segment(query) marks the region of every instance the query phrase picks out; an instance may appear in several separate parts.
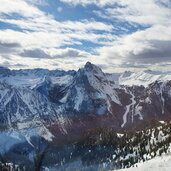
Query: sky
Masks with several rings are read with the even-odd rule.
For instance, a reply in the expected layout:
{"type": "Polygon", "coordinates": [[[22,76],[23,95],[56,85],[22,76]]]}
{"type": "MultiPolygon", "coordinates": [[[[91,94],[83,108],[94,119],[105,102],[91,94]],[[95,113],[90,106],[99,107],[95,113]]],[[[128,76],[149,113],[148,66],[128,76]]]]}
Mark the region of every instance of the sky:
{"type": "Polygon", "coordinates": [[[148,69],[155,70],[171,70],[171,0],[0,0],[0,65],[6,67],[13,69],[36,68],[61,69],[66,70],[76,70],[84,66],[87,60],[99,66],[106,72],[121,72],[126,70],[135,71],[139,71],[148,69]]]}

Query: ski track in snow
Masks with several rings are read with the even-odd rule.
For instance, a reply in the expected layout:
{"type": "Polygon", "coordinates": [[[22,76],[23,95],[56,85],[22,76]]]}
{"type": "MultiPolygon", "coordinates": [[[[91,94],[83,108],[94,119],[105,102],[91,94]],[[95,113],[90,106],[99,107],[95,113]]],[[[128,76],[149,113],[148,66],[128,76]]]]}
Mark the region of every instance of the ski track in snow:
{"type": "Polygon", "coordinates": [[[133,108],[136,103],[134,94],[130,91],[128,92],[126,88],[125,87],[125,91],[126,93],[131,95],[132,96],[131,99],[131,103],[130,104],[126,106],[126,110],[123,116],[123,124],[120,126],[123,128],[127,122],[128,113],[130,112],[131,106],[132,108],[132,123],[133,121],[134,113],[133,109],[134,110],[133,108]]]}

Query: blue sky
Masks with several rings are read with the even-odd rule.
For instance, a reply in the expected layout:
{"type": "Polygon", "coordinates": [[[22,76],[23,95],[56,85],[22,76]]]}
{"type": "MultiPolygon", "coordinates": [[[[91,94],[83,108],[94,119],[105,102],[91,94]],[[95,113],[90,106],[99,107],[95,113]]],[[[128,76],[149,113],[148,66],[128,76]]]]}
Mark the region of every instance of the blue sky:
{"type": "Polygon", "coordinates": [[[88,61],[98,65],[108,72],[120,72],[126,70],[130,70],[137,71],[146,69],[163,70],[170,70],[171,60],[171,10],[171,0],[83,0],[0,0],[1,4],[0,9],[0,65],[15,69],[24,68],[38,68],[61,69],[67,70],[70,69],[77,69],[81,67],[88,61]]]}

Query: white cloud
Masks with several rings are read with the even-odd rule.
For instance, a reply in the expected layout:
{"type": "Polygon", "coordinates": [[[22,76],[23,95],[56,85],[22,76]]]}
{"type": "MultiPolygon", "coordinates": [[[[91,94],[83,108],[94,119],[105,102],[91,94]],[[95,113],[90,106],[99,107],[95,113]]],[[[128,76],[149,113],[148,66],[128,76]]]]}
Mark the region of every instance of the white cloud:
{"type": "MultiPolygon", "coordinates": [[[[133,64],[139,62],[141,66],[145,66],[148,63],[154,63],[155,67],[161,60],[170,61],[171,59],[171,52],[170,48],[171,40],[171,8],[171,4],[170,0],[88,0],[59,0],[69,4],[77,5],[80,4],[84,6],[92,4],[99,6],[98,10],[94,11],[95,14],[106,19],[113,21],[117,21],[117,25],[108,24],[104,22],[99,22],[92,19],[88,20],[89,19],[74,21],[58,21],[52,16],[42,11],[37,7],[40,5],[47,5],[47,0],[14,0],[1,0],[0,13],[0,21],[6,23],[10,24],[22,30],[5,29],[0,31],[0,55],[1,63],[6,63],[10,66],[17,67],[18,61],[20,61],[20,66],[33,68],[36,67],[55,68],[57,66],[66,69],[71,69],[80,67],[88,60],[96,64],[102,65],[106,64],[106,68],[111,71],[114,66],[119,69],[123,69],[123,66],[127,67],[130,66],[139,66],[133,64]],[[81,45],[83,41],[88,41],[103,46],[92,50],[99,55],[97,56],[83,50],[68,48],[62,49],[61,46],[76,45],[81,45]],[[129,25],[147,27],[144,29],[130,32],[130,28],[120,26],[119,23],[121,21],[129,25]],[[125,33],[123,36],[113,35],[113,31],[120,30],[125,33]],[[18,18],[12,18],[13,14],[17,14],[18,18]],[[7,48],[10,47],[9,54],[7,48]],[[100,34],[97,33],[98,30],[100,34]]],[[[61,12],[62,11],[61,6],[56,11],[61,12]]]]}
{"type": "Polygon", "coordinates": [[[142,1],[134,0],[128,0],[126,1],[122,0],[118,0],[117,4],[121,5],[121,7],[119,8],[110,8],[110,7],[106,9],[106,14],[111,17],[113,18],[117,18],[125,21],[132,22],[140,24],[145,24],[149,25],[158,24],[165,24],[169,22],[168,19],[171,15],[171,10],[165,6],[162,5],[155,0],[140,0],[142,1]]]}
{"type": "Polygon", "coordinates": [[[9,1],[11,0],[5,0],[0,8],[0,15],[4,15],[0,20],[1,21],[18,27],[23,30],[23,32],[19,31],[11,30],[1,30],[0,33],[1,37],[0,39],[7,42],[12,41],[18,41],[22,46],[30,48],[55,47],[59,47],[68,44],[81,44],[81,40],[85,40],[87,41],[99,43],[103,43],[107,41],[108,37],[112,37],[109,32],[112,32],[113,26],[105,23],[94,21],[96,20],[66,21],[60,22],[56,20],[50,15],[48,15],[41,11],[35,6],[31,5],[27,3],[23,0],[9,1]],[[4,14],[11,15],[16,12],[18,15],[23,16],[23,12],[25,17],[26,18],[14,19],[9,18],[4,14]],[[95,31],[102,31],[107,32],[104,34],[96,34],[95,31]]]}
{"type": "Polygon", "coordinates": [[[17,0],[13,1],[9,0],[1,0],[0,11],[0,15],[3,16],[4,14],[11,15],[15,13],[15,14],[19,14],[20,16],[27,17],[39,17],[43,15],[43,14],[39,9],[34,6],[27,3],[26,1],[22,0],[17,0]]]}
{"type": "MultiPolygon", "coordinates": [[[[125,35],[122,35],[106,46],[101,47],[97,49],[98,54],[105,59],[106,63],[115,65],[119,65],[118,66],[127,62],[131,62],[133,64],[137,62],[144,64],[157,64],[163,61],[167,62],[171,60],[171,52],[170,48],[171,40],[171,36],[170,32],[171,28],[171,0],[141,0],[143,1],[135,0],[110,0],[79,1],[75,1],[69,0],[75,5],[80,4],[84,5],[93,4],[93,3],[102,8],[93,12],[100,17],[110,20],[116,20],[129,23],[128,24],[137,25],[137,27],[144,26],[148,27],[141,30],[133,31],[135,32],[127,34],[127,31],[125,31],[125,35]]],[[[67,3],[67,1],[63,0],[64,1],[67,3]]]]}
{"type": "Polygon", "coordinates": [[[43,6],[48,6],[47,0],[26,0],[26,2],[36,5],[43,6]]]}
{"type": "MultiPolygon", "coordinates": [[[[94,4],[103,8],[104,14],[105,15],[101,17],[107,17],[107,18],[112,20],[115,18],[126,21],[130,22],[134,22],[140,24],[150,24],[148,25],[155,24],[165,24],[171,21],[168,21],[168,17],[169,19],[171,15],[171,8],[170,10],[171,5],[171,1],[169,0],[140,0],[142,1],[136,0],[60,0],[62,1],[69,4],[78,5],[78,4],[85,5],[94,4]]],[[[100,14],[102,14],[100,10],[95,12],[100,12],[100,14]]]]}
{"type": "Polygon", "coordinates": [[[159,58],[162,60],[171,60],[171,55],[170,47],[167,45],[171,44],[171,34],[169,30],[171,30],[171,26],[168,27],[164,26],[156,25],[145,30],[139,31],[136,32],[126,36],[120,37],[117,41],[113,42],[113,45],[109,46],[102,46],[104,47],[98,49],[99,54],[107,59],[111,60],[110,61],[117,59],[121,62],[131,60],[139,62],[145,60],[148,62],[158,62],[159,58]],[[152,61],[147,60],[150,59],[150,53],[152,61]],[[167,53],[168,56],[166,56],[166,51],[170,53],[167,53]],[[158,54],[162,55],[160,56],[156,55],[158,54]]]}
{"type": "Polygon", "coordinates": [[[58,7],[57,10],[59,13],[63,11],[63,8],[62,7],[58,7]]]}
{"type": "Polygon", "coordinates": [[[92,4],[95,4],[99,6],[113,5],[114,4],[118,1],[116,0],[61,0],[59,1],[74,5],[79,5],[80,4],[84,6],[92,4]]]}
{"type": "MultiPolygon", "coordinates": [[[[0,6],[0,21],[6,23],[16,26],[23,31],[18,30],[8,29],[0,30],[0,41],[4,43],[0,48],[1,63],[8,63],[9,66],[14,67],[20,62],[20,66],[27,67],[46,67],[53,68],[53,63],[63,63],[72,60],[69,58],[77,58],[78,66],[81,60],[82,61],[86,62],[87,58],[85,61],[86,56],[92,56],[91,54],[84,51],[79,50],[70,48],[62,49],[59,47],[66,45],[81,45],[83,40],[88,41],[99,44],[108,43],[114,39],[110,32],[111,32],[114,26],[93,20],[70,21],[66,21],[60,22],[55,20],[53,16],[47,14],[39,9],[36,5],[42,5],[41,3],[46,1],[18,0],[14,1],[8,0],[3,0],[2,4],[4,4],[0,6]],[[17,50],[11,47],[12,52],[6,50],[10,45],[14,45],[18,45],[17,50]],[[17,16],[17,19],[12,17],[14,13],[20,16],[19,19],[17,16]],[[94,31],[101,31],[105,34],[98,34],[94,31]],[[4,45],[9,46],[4,48],[4,45]],[[7,54],[4,57],[4,52],[7,54]],[[36,60],[39,59],[40,63],[36,60]],[[24,57],[24,60],[21,59],[24,57]],[[63,60],[64,62],[60,61],[63,60]]],[[[66,69],[72,65],[71,63],[66,65],[66,69]]]]}

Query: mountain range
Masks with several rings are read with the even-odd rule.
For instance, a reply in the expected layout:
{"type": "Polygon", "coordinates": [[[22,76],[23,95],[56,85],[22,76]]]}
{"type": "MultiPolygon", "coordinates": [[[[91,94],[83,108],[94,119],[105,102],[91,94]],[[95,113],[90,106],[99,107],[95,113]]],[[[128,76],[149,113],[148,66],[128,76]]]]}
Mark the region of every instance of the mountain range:
{"type": "Polygon", "coordinates": [[[102,72],[101,68],[87,61],[84,67],[76,71],[68,71],[39,69],[11,70],[7,68],[0,67],[0,144],[3,148],[0,149],[1,156],[6,157],[6,163],[10,162],[21,165],[21,160],[23,165],[27,165],[28,171],[30,163],[40,163],[34,160],[38,148],[41,153],[48,143],[49,150],[46,159],[53,158],[54,164],[58,163],[60,167],[65,163],[67,167],[74,170],[75,166],[66,163],[68,162],[77,161],[79,157],[83,164],[85,161],[91,163],[85,165],[93,164],[98,171],[96,162],[100,162],[100,168],[102,163],[102,159],[107,162],[109,158],[113,161],[107,164],[108,169],[130,167],[138,162],[149,158],[143,155],[153,157],[157,154],[168,151],[169,147],[170,137],[171,103],[171,72],[166,72],[152,71],[148,70],[139,72],[109,73],[102,72]],[[100,158],[92,159],[91,155],[100,155],[100,158]],[[18,145],[22,147],[18,150],[18,145]],[[111,156],[116,155],[114,158],[111,156]]]}
{"type": "Polygon", "coordinates": [[[137,73],[128,72],[113,74],[105,73],[97,66],[87,62],[84,67],[76,71],[65,71],[41,69],[25,70],[11,70],[7,68],[0,67],[0,120],[1,124],[10,127],[19,123],[25,123],[33,119],[38,120],[47,124],[60,124],[65,133],[69,123],[71,127],[74,118],[84,122],[84,118],[88,122],[89,118],[97,119],[97,122],[104,122],[100,125],[105,125],[105,123],[115,129],[123,129],[132,125],[139,126],[143,122],[158,121],[170,118],[171,114],[171,73],[150,71],[137,72],[137,73]]]}

